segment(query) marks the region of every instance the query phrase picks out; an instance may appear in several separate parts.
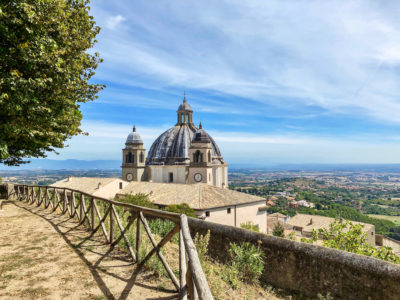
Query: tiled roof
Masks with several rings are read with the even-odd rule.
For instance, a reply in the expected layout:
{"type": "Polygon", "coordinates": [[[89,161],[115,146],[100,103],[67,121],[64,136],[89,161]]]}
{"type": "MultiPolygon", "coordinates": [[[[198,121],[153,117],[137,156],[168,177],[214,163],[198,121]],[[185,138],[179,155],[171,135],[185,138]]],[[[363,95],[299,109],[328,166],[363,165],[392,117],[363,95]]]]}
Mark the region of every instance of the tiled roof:
{"type": "MultiPolygon", "coordinates": [[[[329,225],[336,219],[332,218],[323,216],[313,215],[301,214],[297,214],[289,220],[288,220],[286,224],[293,226],[304,228],[302,230],[307,232],[311,232],[313,229],[317,230],[321,228],[329,228],[329,225]]],[[[367,231],[375,226],[371,224],[370,224],[352,221],[350,221],[354,224],[359,224],[364,225],[363,231],[367,231]]]]}
{"type": "Polygon", "coordinates": [[[91,194],[95,193],[98,189],[99,184],[100,182],[102,187],[103,187],[112,182],[116,180],[122,181],[122,180],[118,178],[84,177],[71,177],[69,178],[63,179],[52,184],[50,186],[54,187],[67,188],[78,190],[86,193],[91,194]]]}
{"type": "Polygon", "coordinates": [[[278,213],[273,213],[268,215],[269,218],[275,217],[276,218],[286,218],[287,216],[281,213],[277,212],[278,213]]]}
{"type": "Polygon", "coordinates": [[[180,184],[164,183],[142,182],[132,182],[117,194],[117,195],[144,193],[149,195],[150,200],[154,203],[161,205],[165,205],[186,203],[194,209],[204,209],[218,207],[222,207],[231,205],[249,203],[261,201],[265,201],[264,198],[226,189],[204,184],[180,184]]]}

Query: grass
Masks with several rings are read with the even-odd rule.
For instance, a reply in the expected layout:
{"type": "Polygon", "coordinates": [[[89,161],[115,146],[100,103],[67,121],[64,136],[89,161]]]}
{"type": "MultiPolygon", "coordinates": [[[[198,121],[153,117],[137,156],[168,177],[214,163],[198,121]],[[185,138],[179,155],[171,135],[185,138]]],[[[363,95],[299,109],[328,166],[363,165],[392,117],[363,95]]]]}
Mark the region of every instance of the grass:
{"type": "Polygon", "coordinates": [[[380,215],[372,214],[368,214],[369,217],[377,219],[380,219],[392,221],[394,223],[398,226],[400,226],[400,216],[394,216],[380,215]]]}

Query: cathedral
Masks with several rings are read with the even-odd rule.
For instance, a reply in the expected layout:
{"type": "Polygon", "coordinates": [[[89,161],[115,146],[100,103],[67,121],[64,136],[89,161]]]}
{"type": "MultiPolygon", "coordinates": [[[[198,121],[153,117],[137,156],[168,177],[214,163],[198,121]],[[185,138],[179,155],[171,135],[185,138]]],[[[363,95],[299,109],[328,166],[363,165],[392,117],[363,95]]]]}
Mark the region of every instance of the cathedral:
{"type": "Polygon", "coordinates": [[[163,133],[154,141],[147,155],[140,135],[134,126],[132,131],[128,136],[126,140],[125,147],[122,151],[122,179],[129,181],[142,181],[166,183],[174,183],[187,184],[202,183],[223,188],[227,188],[228,184],[228,165],[224,160],[216,143],[208,133],[202,127],[202,123],[197,128],[193,122],[193,111],[191,107],[184,96],[183,102],[179,107],[177,111],[177,121],[176,125],[163,133]]]}

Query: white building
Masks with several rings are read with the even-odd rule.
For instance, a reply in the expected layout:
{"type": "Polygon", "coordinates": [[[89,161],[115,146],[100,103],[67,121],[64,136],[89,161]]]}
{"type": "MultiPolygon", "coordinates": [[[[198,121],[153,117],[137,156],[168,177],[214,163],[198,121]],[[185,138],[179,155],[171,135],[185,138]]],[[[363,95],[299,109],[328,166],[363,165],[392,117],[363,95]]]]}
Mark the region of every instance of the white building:
{"type": "Polygon", "coordinates": [[[129,181],[144,181],[166,183],[178,183],[182,184],[203,183],[223,188],[226,188],[228,184],[228,165],[224,160],[216,143],[206,131],[202,129],[201,122],[198,128],[193,123],[193,110],[184,97],[183,103],[179,107],[177,111],[177,121],[176,125],[163,133],[155,140],[146,157],[146,149],[143,148],[143,142],[135,126],[132,132],[128,136],[123,151],[122,164],[122,179],[129,181]]]}

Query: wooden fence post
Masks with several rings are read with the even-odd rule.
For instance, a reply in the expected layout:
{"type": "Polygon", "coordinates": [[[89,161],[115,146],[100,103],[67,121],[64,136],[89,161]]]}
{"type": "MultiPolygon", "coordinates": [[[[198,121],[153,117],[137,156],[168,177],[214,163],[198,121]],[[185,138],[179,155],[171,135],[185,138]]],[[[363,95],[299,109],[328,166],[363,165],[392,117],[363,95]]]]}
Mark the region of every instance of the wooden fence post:
{"type": "Polygon", "coordinates": [[[139,264],[140,260],[140,252],[141,234],[141,223],[139,214],[139,210],[137,213],[137,217],[136,222],[137,222],[136,235],[136,255],[137,261],[139,264]]]}
{"type": "Polygon", "coordinates": [[[94,231],[95,227],[95,200],[92,196],[90,199],[91,205],[92,203],[91,212],[91,219],[92,227],[92,231],[94,231]]]}
{"type": "Polygon", "coordinates": [[[80,212],[80,218],[79,222],[82,222],[83,221],[85,216],[84,215],[83,206],[84,196],[81,192],[80,194],[79,200],[80,204],[79,206],[80,212]]]}
{"type": "Polygon", "coordinates": [[[40,206],[42,202],[42,190],[40,186],[38,189],[37,204],[37,206],[40,206]]]}
{"type": "MultiPolygon", "coordinates": [[[[109,218],[110,225],[110,229],[109,238],[110,240],[109,239],[110,244],[112,244],[114,239],[114,214],[113,205],[114,204],[110,203],[110,220],[109,218]]],[[[123,234],[122,232],[121,234],[123,234]]]]}
{"type": "Polygon", "coordinates": [[[192,274],[191,268],[189,263],[188,262],[187,269],[186,277],[187,291],[188,295],[190,300],[194,300],[194,286],[192,274]]]}
{"type": "Polygon", "coordinates": [[[62,213],[64,214],[67,210],[67,201],[66,197],[67,199],[66,195],[67,197],[66,192],[66,191],[64,188],[62,196],[63,202],[63,206],[62,213]]]}
{"type": "Polygon", "coordinates": [[[187,267],[186,262],[185,247],[183,237],[182,229],[180,227],[179,234],[179,260],[180,280],[180,293],[179,291],[180,300],[187,300],[187,285],[186,281],[187,267]]]}

